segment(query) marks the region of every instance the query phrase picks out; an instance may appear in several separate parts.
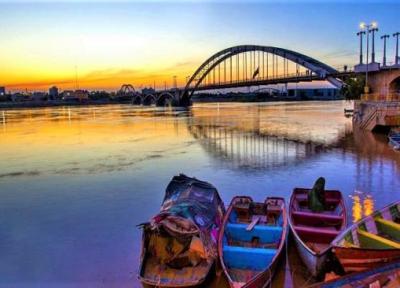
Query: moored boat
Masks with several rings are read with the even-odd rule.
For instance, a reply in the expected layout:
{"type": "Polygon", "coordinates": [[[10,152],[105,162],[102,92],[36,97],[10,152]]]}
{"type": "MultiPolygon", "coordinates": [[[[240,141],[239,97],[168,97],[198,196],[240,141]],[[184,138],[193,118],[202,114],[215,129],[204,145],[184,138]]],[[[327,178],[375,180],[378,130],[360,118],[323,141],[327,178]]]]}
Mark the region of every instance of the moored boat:
{"type": "Polygon", "coordinates": [[[225,209],[216,188],[210,184],[181,174],[181,175],[173,177],[166,190],[160,213],[153,217],[149,223],[142,224],[143,231],[142,246],[138,278],[142,283],[160,287],[187,287],[201,285],[207,278],[218,257],[217,248],[219,230],[221,226],[225,209]]]}
{"type": "Polygon", "coordinates": [[[350,274],[337,278],[320,283],[309,286],[309,288],[355,288],[353,287],[362,288],[377,288],[384,287],[388,288],[393,287],[400,287],[400,261],[392,261],[367,270],[350,274]]]}
{"type": "Polygon", "coordinates": [[[224,218],[223,228],[221,229],[219,239],[219,255],[222,267],[225,274],[231,287],[236,288],[242,287],[249,288],[257,288],[266,287],[270,284],[281,255],[284,250],[287,233],[287,218],[284,198],[275,197],[269,197],[262,203],[254,202],[249,196],[238,196],[233,198],[231,203],[224,218]]]}
{"type": "Polygon", "coordinates": [[[332,251],[341,264],[345,272],[352,272],[359,271],[378,266],[382,264],[393,260],[400,259],[400,201],[391,204],[375,212],[352,225],[340,234],[332,243],[333,247],[332,251]]]}
{"type": "Polygon", "coordinates": [[[295,188],[290,199],[289,210],[289,223],[297,249],[302,260],[305,264],[313,277],[320,279],[327,270],[327,261],[330,255],[331,241],[346,227],[347,223],[346,211],[345,206],[341,192],[336,190],[324,190],[324,195],[325,201],[324,210],[320,212],[314,212],[309,208],[308,195],[311,189],[299,188],[295,188]]]}
{"type": "Polygon", "coordinates": [[[394,130],[393,130],[388,134],[389,144],[396,150],[400,150],[400,131],[394,130]]]}

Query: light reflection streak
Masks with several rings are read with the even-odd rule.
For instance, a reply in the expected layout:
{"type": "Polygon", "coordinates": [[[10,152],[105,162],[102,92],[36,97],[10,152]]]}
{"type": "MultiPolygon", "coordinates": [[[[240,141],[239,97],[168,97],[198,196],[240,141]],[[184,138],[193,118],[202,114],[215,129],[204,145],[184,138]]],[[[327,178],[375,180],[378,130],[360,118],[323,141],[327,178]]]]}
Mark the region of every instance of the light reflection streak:
{"type": "Polygon", "coordinates": [[[350,195],[353,201],[352,209],[353,223],[354,223],[360,220],[364,217],[371,215],[374,212],[375,202],[372,196],[363,192],[355,190],[354,193],[356,195],[350,195]]]}

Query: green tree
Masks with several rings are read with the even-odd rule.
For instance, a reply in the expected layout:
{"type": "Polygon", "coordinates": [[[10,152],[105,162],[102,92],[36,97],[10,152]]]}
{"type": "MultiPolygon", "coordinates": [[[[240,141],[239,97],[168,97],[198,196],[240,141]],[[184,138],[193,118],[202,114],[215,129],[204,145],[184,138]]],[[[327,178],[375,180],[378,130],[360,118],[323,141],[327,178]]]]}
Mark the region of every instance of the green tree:
{"type": "Polygon", "coordinates": [[[346,79],[345,78],[344,84],[341,89],[341,93],[347,101],[348,100],[358,100],[364,92],[365,80],[365,76],[363,75],[358,75],[354,77],[350,77],[346,79]]]}

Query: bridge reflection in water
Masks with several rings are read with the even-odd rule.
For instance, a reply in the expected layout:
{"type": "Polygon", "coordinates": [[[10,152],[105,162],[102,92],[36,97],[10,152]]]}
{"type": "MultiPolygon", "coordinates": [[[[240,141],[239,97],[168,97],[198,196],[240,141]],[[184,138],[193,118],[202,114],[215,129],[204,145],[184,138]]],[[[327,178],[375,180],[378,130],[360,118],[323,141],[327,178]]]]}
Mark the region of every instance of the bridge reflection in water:
{"type": "Polygon", "coordinates": [[[244,131],[237,127],[232,127],[220,126],[216,123],[209,122],[203,123],[190,124],[188,128],[190,132],[199,142],[202,146],[213,158],[218,159],[220,164],[236,169],[258,171],[268,169],[276,168],[280,166],[294,165],[299,161],[309,158],[323,149],[321,145],[310,143],[302,143],[299,141],[293,141],[275,136],[265,135],[257,131],[244,131]]]}

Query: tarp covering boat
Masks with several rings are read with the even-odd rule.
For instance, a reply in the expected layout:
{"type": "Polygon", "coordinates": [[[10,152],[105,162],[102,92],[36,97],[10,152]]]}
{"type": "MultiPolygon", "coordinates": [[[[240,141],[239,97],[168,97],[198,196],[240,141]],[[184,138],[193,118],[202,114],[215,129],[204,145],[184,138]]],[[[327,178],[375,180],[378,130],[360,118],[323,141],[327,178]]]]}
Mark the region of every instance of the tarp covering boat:
{"type": "Polygon", "coordinates": [[[204,281],[217,257],[217,240],[225,210],[223,203],[215,187],[208,183],[182,175],[173,177],[167,188],[160,212],[152,218],[150,222],[143,225],[143,237],[141,261],[139,279],[144,283],[158,286],[179,287],[198,285],[204,281]]]}

